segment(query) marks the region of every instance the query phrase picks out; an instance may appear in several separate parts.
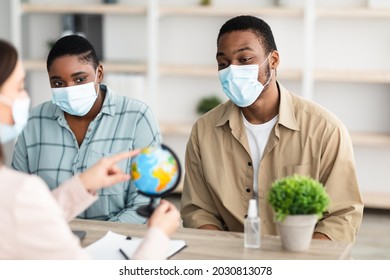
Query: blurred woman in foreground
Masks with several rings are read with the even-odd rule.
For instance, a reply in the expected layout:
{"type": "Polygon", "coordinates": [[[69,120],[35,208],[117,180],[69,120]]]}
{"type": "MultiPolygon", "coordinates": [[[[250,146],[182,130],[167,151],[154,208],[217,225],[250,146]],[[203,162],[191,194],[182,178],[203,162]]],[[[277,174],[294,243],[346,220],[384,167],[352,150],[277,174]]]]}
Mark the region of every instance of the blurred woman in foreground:
{"type": "MultiPolygon", "coordinates": [[[[130,179],[130,175],[125,173],[117,167],[116,163],[136,155],[138,151],[124,152],[101,160],[85,172],[76,175],[51,192],[46,184],[38,176],[21,173],[4,166],[4,155],[0,144],[0,259],[85,259],[90,258],[81,247],[78,239],[73,234],[67,223],[88,207],[97,199],[96,191],[130,179]]],[[[24,88],[25,73],[15,47],[0,39],[0,142],[4,143],[14,140],[22,130],[27,122],[30,103],[29,97],[24,88]]],[[[169,246],[169,237],[177,228],[179,224],[179,212],[172,204],[163,200],[160,205],[153,214],[148,223],[149,228],[142,244],[131,258],[136,259],[164,259],[169,246]]]]}

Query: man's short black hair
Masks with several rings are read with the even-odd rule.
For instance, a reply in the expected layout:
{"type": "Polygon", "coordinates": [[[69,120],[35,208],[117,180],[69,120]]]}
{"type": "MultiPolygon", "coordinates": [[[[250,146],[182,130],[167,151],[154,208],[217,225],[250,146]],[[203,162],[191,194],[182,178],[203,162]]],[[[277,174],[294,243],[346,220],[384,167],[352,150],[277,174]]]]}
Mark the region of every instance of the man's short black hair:
{"type": "Polygon", "coordinates": [[[252,16],[246,15],[242,15],[233,18],[227,21],[221,28],[218,35],[217,42],[218,43],[221,36],[227,33],[234,31],[251,31],[255,33],[259,38],[264,48],[266,53],[268,53],[272,51],[277,50],[276,43],[275,43],[272,31],[270,27],[266,22],[259,18],[252,16]]]}
{"type": "Polygon", "coordinates": [[[99,66],[99,60],[97,56],[94,48],[88,40],[82,36],[76,35],[69,35],[63,37],[56,41],[49,53],[47,60],[47,69],[48,71],[54,60],[59,57],[67,55],[76,55],[82,61],[88,62],[92,64],[95,69],[99,66]]]}

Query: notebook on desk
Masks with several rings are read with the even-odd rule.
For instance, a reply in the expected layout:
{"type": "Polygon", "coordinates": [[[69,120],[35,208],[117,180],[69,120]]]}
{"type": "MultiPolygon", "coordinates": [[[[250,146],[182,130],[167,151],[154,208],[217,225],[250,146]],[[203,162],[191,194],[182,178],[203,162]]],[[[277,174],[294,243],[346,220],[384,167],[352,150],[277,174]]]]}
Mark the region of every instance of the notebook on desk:
{"type": "MultiPolygon", "coordinates": [[[[141,243],[143,239],[135,237],[129,238],[127,236],[108,231],[106,235],[100,239],[85,248],[88,253],[93,259],[102,260],[122,260],[129,259],[133,254],[141,243]]],[[[170,240],[170,248],[168,252],[166,257],[167,259],[171,257],[187,246],[184,240],[170,240]]]]}

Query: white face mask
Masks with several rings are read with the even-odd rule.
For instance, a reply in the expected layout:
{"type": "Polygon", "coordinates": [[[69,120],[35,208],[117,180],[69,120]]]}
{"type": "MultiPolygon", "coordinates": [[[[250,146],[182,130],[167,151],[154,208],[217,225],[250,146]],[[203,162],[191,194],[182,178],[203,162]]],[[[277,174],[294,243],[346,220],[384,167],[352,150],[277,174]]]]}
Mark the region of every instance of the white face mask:
{"type": "Polygon", "coordinates": [[[219,71],[219,76],[222,87],[225,93],[237,106],[242,107],[247,107],[254,103],[263,91],[270,81],[272,76],[272,71],[268,81],[264,85],[258,81],[259,68],[263,66],[270,56],[271,52],[261,65],[254,64],[250,65],[231,65],[224,69],[219,71]]]}
{"type": "Polygon", "coordinates": [[[4,103],[12,108],[12,116],[14,121],[13,125],[4,124],[0,123],[0,139],[3,144],[8,142],[17,138],[17,137],[21,132],[27,123],[29,114],[30,98],[17,99],[12,102],[11,100],[1,95],[0,96],[0,102],[4,103]]]}
{"type": "Polygon", "coordinates": [[[69,87],[55,88],[51,88],[52,92],[52,102],[58,106],[64,111],[71,115],[78,116],[83,116],[87,114],[90,110],[95,102],[97,98],[97,93],[95,89],[95,85],[98,71],[96,73],[95,82],[88,83],[69,87]]]}

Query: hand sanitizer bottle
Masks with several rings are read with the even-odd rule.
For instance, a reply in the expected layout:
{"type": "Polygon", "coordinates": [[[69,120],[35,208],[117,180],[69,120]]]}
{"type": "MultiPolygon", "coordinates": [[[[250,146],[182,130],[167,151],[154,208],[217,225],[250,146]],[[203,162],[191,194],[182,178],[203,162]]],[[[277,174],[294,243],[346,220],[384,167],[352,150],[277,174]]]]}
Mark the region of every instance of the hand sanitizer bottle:
{"type": "Polygon", "coordinates": [[[244,227],[244,246],[248,248],[259,248],[260,246],[260,220],[258,216],[258,211],[257,202],[255,199],[251,199],[249,202],[247,217],[245,220],[244,227]]]}

